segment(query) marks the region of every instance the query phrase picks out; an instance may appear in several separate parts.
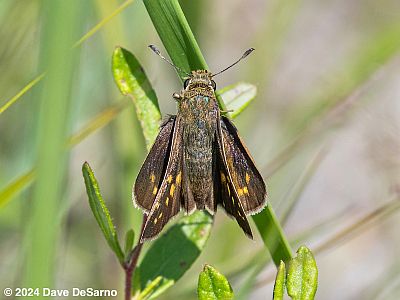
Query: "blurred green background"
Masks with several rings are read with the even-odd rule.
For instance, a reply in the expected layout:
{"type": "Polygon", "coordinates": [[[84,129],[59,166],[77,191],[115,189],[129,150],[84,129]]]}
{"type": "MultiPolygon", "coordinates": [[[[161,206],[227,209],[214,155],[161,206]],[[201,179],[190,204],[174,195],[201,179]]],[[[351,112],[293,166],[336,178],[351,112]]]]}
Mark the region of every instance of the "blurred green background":
{"type": "MultiPolygon", "coordinates": [[[[256,84],[259,95],[235,122],[269,185],[270,201],[281,219],[294,249],[302,242],[314,251],[319,269],[319,286],[316,299],[400,299],[400,245],[398,204],[400,192],[400,4],[399,0],[261,1],[198,1],[182,0],[181,4],[211,70],[216,72],[233,62],[250,46],[257,50],[242,63],[217,78],[218,88],[240,81],[256,84]]],[[[132,104],[117,91],[111,73],[111,55],[116,45],[129,49],[139,59],[156,91],[163,115],[176,113],[176,107],[171,95],[182,87],[173,69],[147,49],[147,44],[155,44],[165,52],[141,1],[69,1],[1,0],[0,5],[0,263],[0,288],[30,286],[44,281],[54,288],[91,287],[101,289],[117,289],[121,298],[123,293],[123,272],[108,247],[90,211],[81,172],[82,163],[88,160],[95,173],[120,235],[133,227],[137,232],[142,216],[131,204],[131,186],[146,155],[144,141],[132,104]],[[45,70],[46,76],[19,98],[18,93],[45,70]],[[77,44],[80,38],[94,28],[98,30],[77,44]],[[68,138],[76,133],[84,134],[69,144],[68,138]],[[32,181],[32,169],[37,180],[32,181]]],[[[188,273],[160,299],[196,299],[197,276],[205,263],[211,264],[228,277],[236,292],[249,285],[248,299],[271,298],[275,267],[262,261],[268,256],[257,233],[254,242],[247,239],[236,224],[220,210],[206,249],[188,273]]]]}

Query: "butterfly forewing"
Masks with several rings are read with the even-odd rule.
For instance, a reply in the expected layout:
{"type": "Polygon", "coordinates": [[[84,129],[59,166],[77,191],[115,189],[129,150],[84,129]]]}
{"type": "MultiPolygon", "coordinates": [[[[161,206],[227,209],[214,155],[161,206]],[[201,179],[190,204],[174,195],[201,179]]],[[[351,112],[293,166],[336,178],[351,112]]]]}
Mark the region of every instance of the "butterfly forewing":
{"type": "Polygon", "coordinates": [[[183,178],[182,173],[182,157],[183,153],[182,140],[182,127],[178,117],[175,122],[174,130],[171,147],[171,154],[169,157],[168,163],[160,185],[155,198],[153,202],[149,213],[147,219],[141,239],[142,241],[154,238],[158,235],[169,220],[179,212],[180,208],[181,190],[183,178]]]}
{"type": "Polygon", "coordinates": [[[223,147],[223,154],[225,157],[227,172],[234,186],[241,205],[246,215],[259,212],[265,205],[266,199],[266,187],[262,177],[255,166],[254,162],[249,153],[246,147],[240,138],[236,128],[227,117],[221,117],[220,127],[221,129],[221,136],[223,147]]]}
{"type": "MultiPolygon", "coordinates": [[[[228,171],[226,166],[226,162],[224,158],[222,147],[219,146],[216,157],[216,165],[214,177],[214,185],[215,197],[217,201],[225,210],[228,215],[235,218],[237,222],[242,229],[245,233],[247,235],[252,239],[252,234],[251,229],[242,206],[228,171]]],[[[220,139],[215,143],[220,144],[220,139]]]]}
{"type": "Polygon", "coordinates": [[[146,212],[149,212],[151,209],[161,184],[162,179],[167,167],[170,154],[175,121],[175,116],[172,116],[161,126],[160,131],[139,173],[134,186],[133,197],[134,203],[146,212]]]}

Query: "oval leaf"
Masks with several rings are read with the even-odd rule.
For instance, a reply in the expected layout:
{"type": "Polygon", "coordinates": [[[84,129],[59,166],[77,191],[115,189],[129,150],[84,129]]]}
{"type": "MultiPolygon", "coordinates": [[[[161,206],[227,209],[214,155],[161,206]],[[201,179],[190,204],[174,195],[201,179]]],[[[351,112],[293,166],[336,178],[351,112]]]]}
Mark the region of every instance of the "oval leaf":
{"type": "Polygon", "coordinates": [[[115,81],[119,89],[122,94],[130,96],[135,105],[137,115],[142,127],[147,147],[149,149],[156,137],[159,131],[159,124],[161,120],[161,115],[156,95],[147,77],[138,61],[132,53],[121,47],[117,47],[114,51],[112,58],[112,70],[115,81]]]}
{"type": "Polygon", "coordinates": [[[104,235],[108,244],[117,256],[121,264],[123,263],[124,259],[124,255],[119,244],[117,234],[114,226],[108,209],[101,195],[99,187],[96,179],[88,163],[86,161],[83,165],[82,170],[85,182],[87,192],[89,200],[90,207],[96,220],[104,235]]]}
{"type": "Polygon", "coordinates": [[[275,281],[273,295],[273,300],[281,300],[283,299],[285,284],[285,280],[286,274],[285,263],[282,261],[281,261],[279,266],[275,281]]]}
{"type": "Polygon", "coordinates": [[[133,230],[134,229],[129,229],[126,234],[125,239],[125,252],[126,256],[130,255],[131,251],[133,250],[133,246],[135,234],[133,230]]]}
{"type": "Polygon", "coordinates": [[[234,118],[238,116],[250,103],[256,96],[257,92],[256,86],[248,83],[242,83],[241,82],[225,87],[216,93],[221,96],[224,101],[227,111],[230,111],[230,117],[234,118]]]}
{"type": "Polygon", "coordinates": [[[161,276],[162,280],[152,291],[150,299],[154,298],[159,295],[176,282],[190,267],[200,254],[204,247],[211,231],[213,219],[211,215],[203,211],[198,211],[189,216],[184,217],[170,228],[153,243],[144,257],[140,265],[140,269],[141,291],[145,290],[157,277],[161,276]]]}
{"type": "Polygon", "coordinates": [[[318,279],[318,271],[316,263],[312,253],[307,247],[301,246],[297,252],[297,256],[290,261],[287,274],[287,288],[288,294],[292,299],[297,300],[313,300],[317,289],[318,279]]]}
{"type": "Polygon", "coordinates": [[[223,300],[233,299],[234,295],[231,286],[225,276],[220,273],[214,268],[208,265],[205,265],[203,270],[199,276],[198,287],[197,292],[198,290],[198,300],[214,300],[225,299],[223,300]]]}

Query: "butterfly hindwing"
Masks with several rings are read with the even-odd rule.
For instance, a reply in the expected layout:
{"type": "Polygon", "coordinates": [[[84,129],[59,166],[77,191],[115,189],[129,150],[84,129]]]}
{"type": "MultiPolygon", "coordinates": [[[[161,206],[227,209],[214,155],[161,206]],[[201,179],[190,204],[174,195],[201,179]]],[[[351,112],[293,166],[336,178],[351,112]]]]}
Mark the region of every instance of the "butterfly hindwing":
{"type": "Polygon", "coordinates": [[[252,234],[251,229],[242,206],[228,170],[227,171],[226,160],[223,151],[222,141],[218,133],[217,136],[217,140],[218,150],[216,154],[216,166],[214,170],[214,184],[215,198],[218,204],[222,205],[228,215],[235,218],[238,224],[242,229],[246,235],[252,238],[252,234]]]}
{"type": "Polygon", "coordinates": [[[166,169],[163,175],[162,180],[147,218],[141,238],[142,241],[154,238],[159,234],[167,222],[179,212],[181,203],[180,204],[183,177],[182,170],[182,157],[183,153],[182,136],[182,126],[179,118],[177,118],[175,122],[174,130],[169,158],[166,169]]]}
{"type": "Polygon", "coordinates": [[[176,116],[172,116],[161,125],[160,131],[145,161],[142,166],[135,183],[133,191],[133,199],[134,203],[146,212],[150,211],[155,199],[168,163],[171,148],[176,116]]]}
{"type": "Polygon", "coordinates": [[[266,205],[266,187],[262,177],[256,167],[246,147],[240,138],[236,128],[227,117],[221,117],[220,127],[221,133],[221,138],[223,146],[223,154],[225,157],[227,172],[233,185],[234,186],[241,205],[246,215],[259,212],[266,205]]]}

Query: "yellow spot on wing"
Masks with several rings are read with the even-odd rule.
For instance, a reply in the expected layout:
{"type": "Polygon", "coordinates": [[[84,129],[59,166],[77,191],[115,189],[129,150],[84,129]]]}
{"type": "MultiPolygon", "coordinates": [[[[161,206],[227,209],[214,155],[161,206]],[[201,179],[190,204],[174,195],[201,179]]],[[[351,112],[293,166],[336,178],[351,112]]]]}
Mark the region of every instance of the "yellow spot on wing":
{"type": "Polygon", "coordinates": [[[176,178],[176,183],[179,185],[181,182],[181,180],[182,176],[181,178],[182,172],[179,172],[176,178]]]}
{"type": "Polygon", "coordinates": [[[156,195],[158,190],[159,189],[155,186],[153,189],[153,195],[156,195]]]}
{"type": "Polygon", "coordinates": [[[173,184],[172,183],[170,190],[170,196],[173,197],[175,189],[175,185],[173,184]]]}
{"type": "Polygon", "coordinates": [[[172,175],[169,175],[167,179],[167,182],[170,183],[172,182],[172,175]]]}
{"type": "Polygon", "coordinates": [[[220,172],[221,180],[222,183],[225,183],[226,182],[226,178],[223,172],[220,172]]]}
{"type": "Polygon", "coordinates": [[[230,189],[228,184],[227,186],[228,193],[229,197],[231,194],[230,189]]]}
{"type": "Polygon", "coordinates": [[[156,224],[157,224],[158,219],[156,218],[155,217],[153,223],[156,224]]]}
{"type": "Polygon", "coordinates": [[[169,197],[167,197],[165,203],[167,207],[169,202],[169,197]]]}
{"type": "Polygon", "coordinates": [[[248,188],[247,187],[243,187],[243,192],[244,194],[248,194],[249,192],[248,193],[248,188]]]}
{"type": "Polygon", "coordinates": [[[250,176],[246,171],[245,177],[246,183],[249,184],[250,180],[250,176]]]}
{"type": "Polygon", "coordinates": [[[162,216],[164,214],[161,212],[158,217],[159,220],[162,216]]]}
{"type": "Polygon", "coordinates": [[[238,192],[238,196],[243,196],[244,192],[243,193],[243,189],[240,188],[236,191],[238,192]]]}
{"type": "Polygon", "coordinates": [[[154,183],[155,181],[155,177],[154,173],[151,173],[150,178],[151,182],[154,183]]]}

